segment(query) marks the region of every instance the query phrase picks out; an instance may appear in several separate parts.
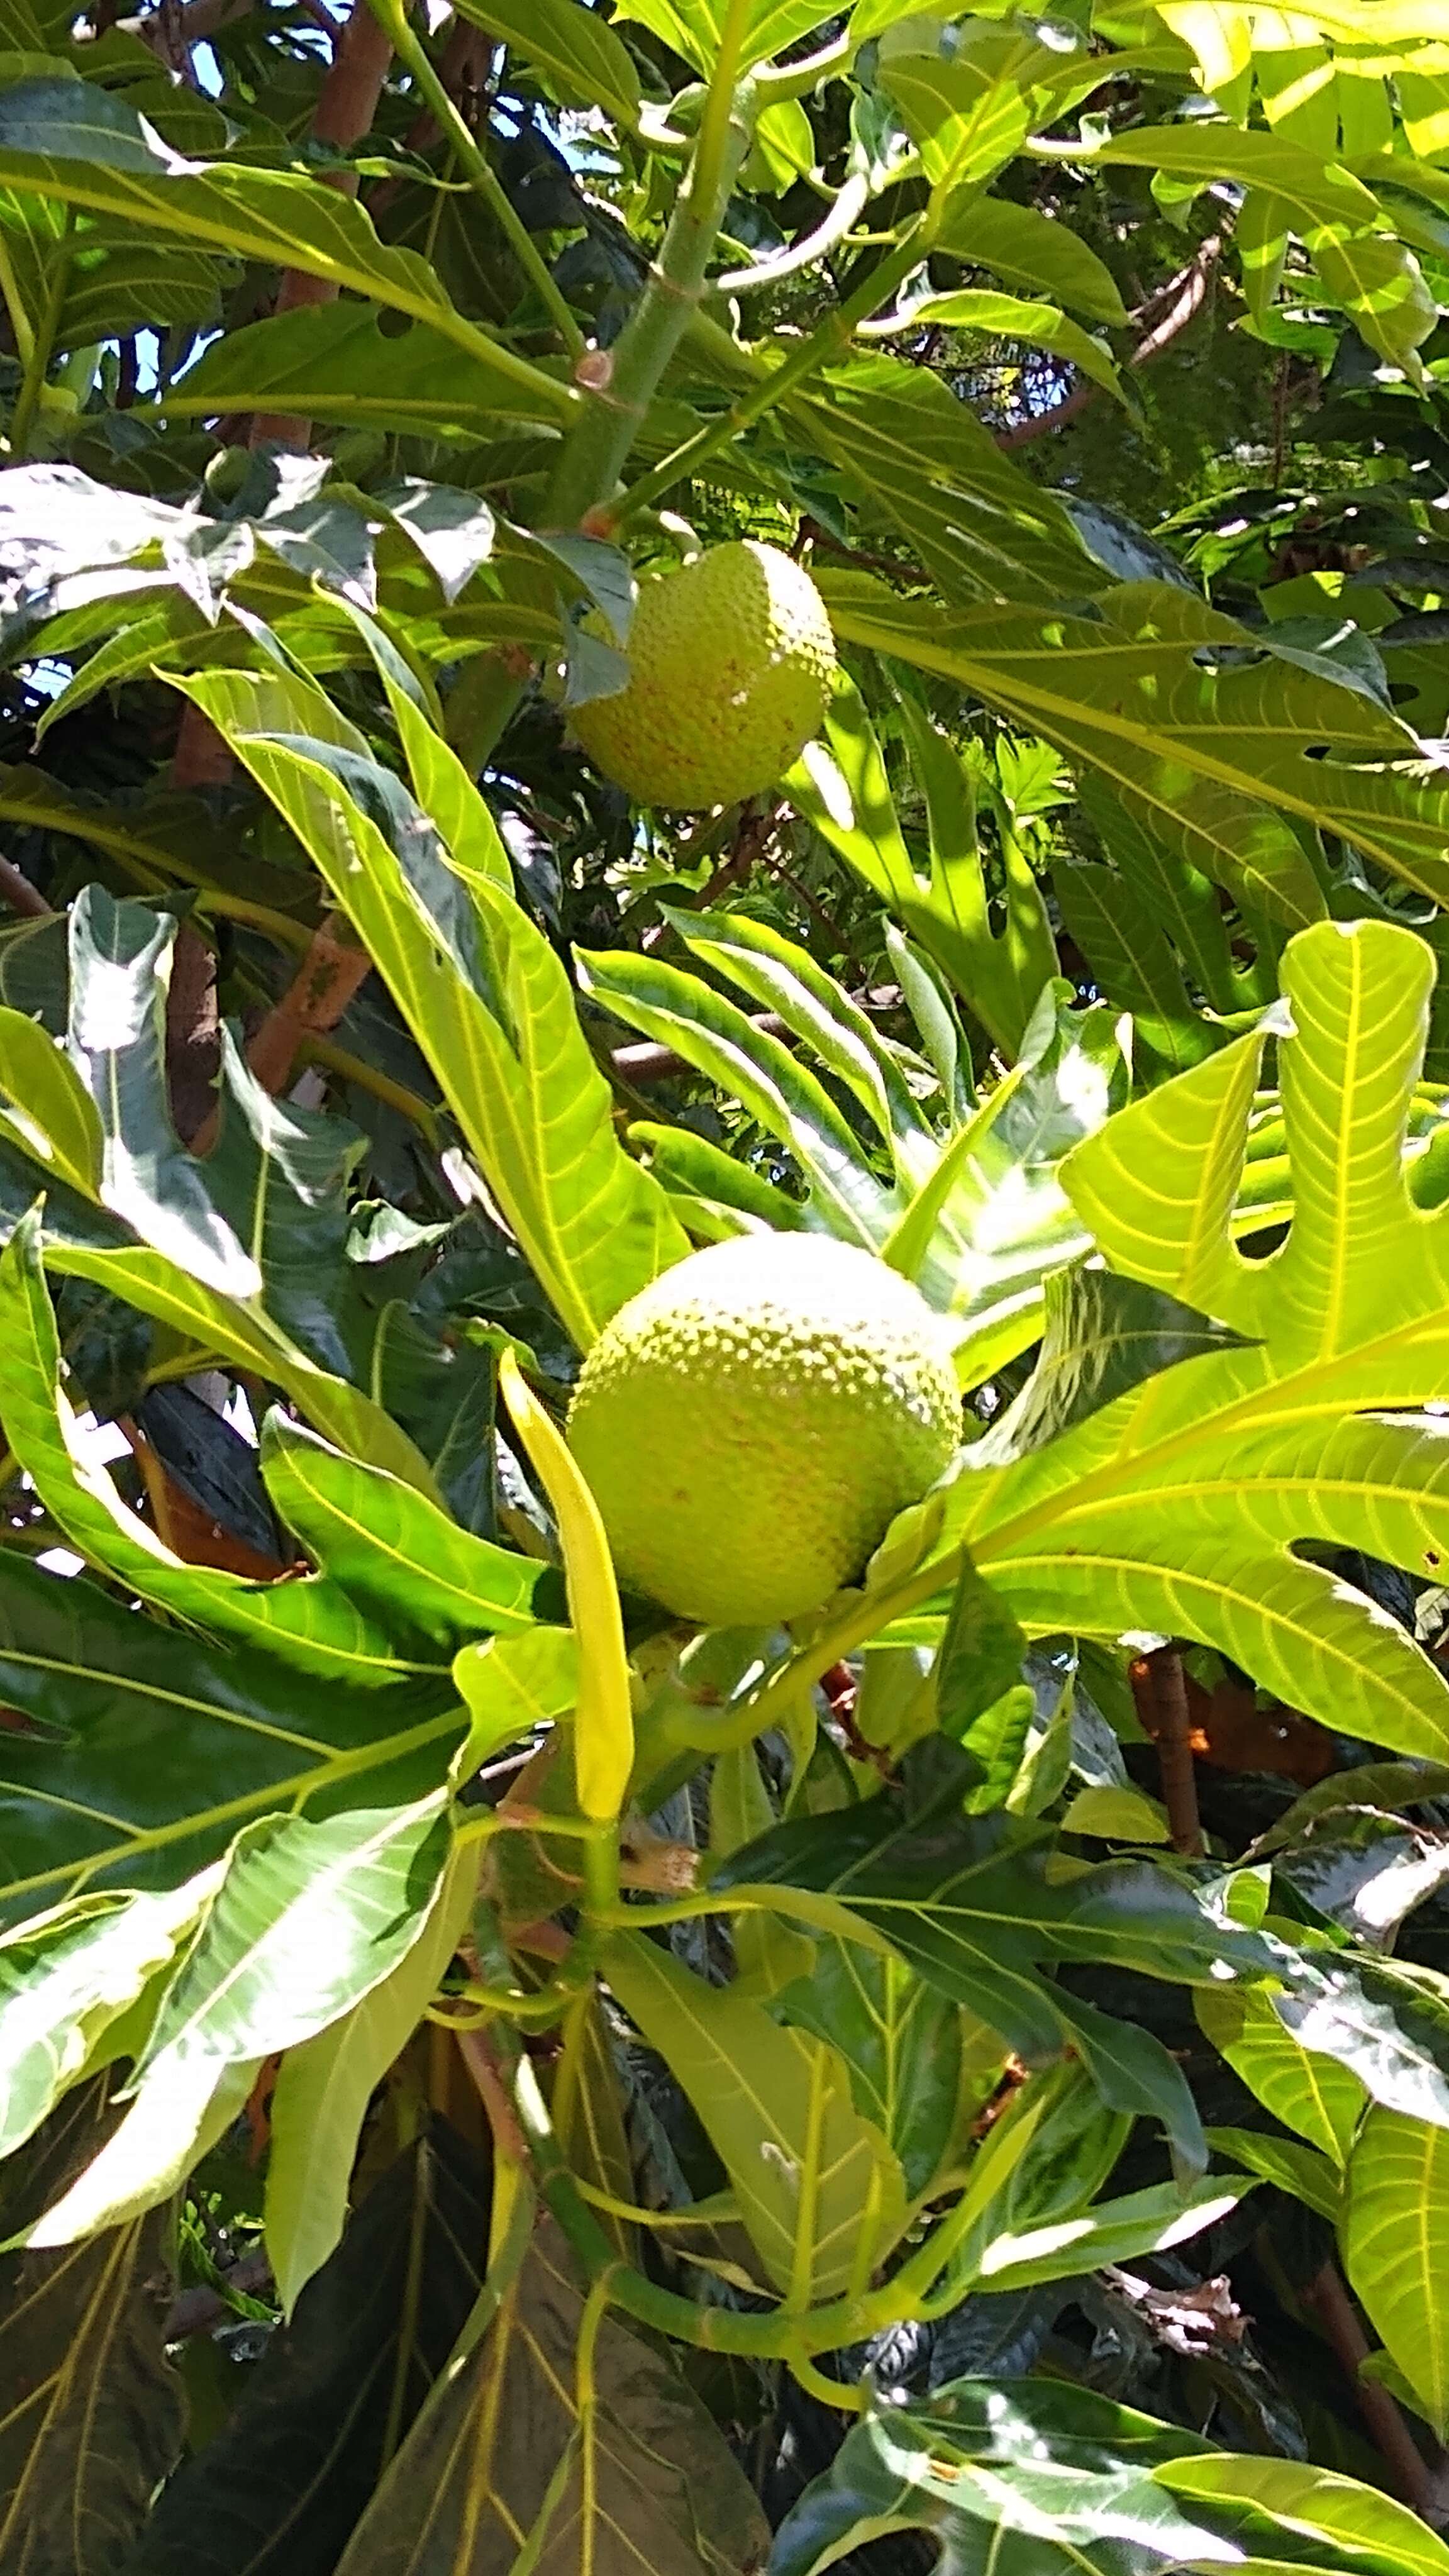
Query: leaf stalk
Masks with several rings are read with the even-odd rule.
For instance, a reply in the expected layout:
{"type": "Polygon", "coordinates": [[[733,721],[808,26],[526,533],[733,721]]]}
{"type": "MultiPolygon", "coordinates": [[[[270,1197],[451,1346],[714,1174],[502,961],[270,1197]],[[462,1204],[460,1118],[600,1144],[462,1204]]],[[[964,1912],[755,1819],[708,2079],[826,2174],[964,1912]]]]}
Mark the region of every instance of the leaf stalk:
{"type": "Polygon", "coordinates": [[[402,8],[392,0],[368,1],[451,145],[474,188],[503,231],[513,251],[550,316],[569,355],[575,359],[585,351],[585,338],[574,314],[485,153],[481,149],[402,8]]]}

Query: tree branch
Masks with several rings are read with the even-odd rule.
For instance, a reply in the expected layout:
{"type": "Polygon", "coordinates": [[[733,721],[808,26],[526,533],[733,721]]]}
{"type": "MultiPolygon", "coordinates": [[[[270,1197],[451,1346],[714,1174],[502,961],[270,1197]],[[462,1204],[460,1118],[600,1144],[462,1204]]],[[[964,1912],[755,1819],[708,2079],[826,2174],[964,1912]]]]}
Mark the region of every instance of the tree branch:
{"type": "Polygon", "coordinates": [[[1139,1720],[1157,1745],[1161,1781],[1173,1848],[1184,1856],[1201,1857],[1205,1848],[1199,1813],[1192,1739],[1192,1726],[1180,1649],[1168,1645],[1134,1662],[1129,1672],[1139,1720]]]}
{"type": "MultiPolygon", "coordinates": [[[[365,0],[354,0],[352,13],[335,38],[332,63],[323,82],[310,128],[314,140],[348,150],[371,130],[392,55],[392,42],[365,0]]],[[[339,290],[334,282],[291,268],[283,273],[274,310],[279,313],[336,300],[339,290]]],[[[255,415],[249,441],[253,447],[268,441],[304,450],[310,442],[311,421],[286,415],[255,415]]],[[[325,183],[349,198],[357,194],[358,175],[346,169],[327,173],[325,183]]]]}
{"type": "MultiPolygon", "coordinates": [[[[1217,233],[1206,238],[1188,264],[1131,317],[1139,322],[1154,314],[1158,316],[1127,358],[1126,365],[1135,370],[1149,363],[1174,341],[1200,311],[1224,246],[1224,236],[1217,233]]],[[[1082,379],[1058,406],[994,435],[999,448],[1012,452],[1051,432],[1065,427],[1095,399],[1100,389],[1092,380],[1082,379]]]]}
{"type": "MultiPolygon", "coordinates": [[[[335,1027],[370,970],[370,955],[349,937],[338,915],[329,912],[319,925],[288,989],[265,1017],[247,1047],[247,1063],[259,1083],[275,1097],[287,1090],[294,1065],[308,1040],[335,1027]]],[[[192,1140],[192,1150],[204,1155],[214,1142],[218,1121],[216,1104],[192,1140]]]]}
{"type": "Polygon", "coordinates": [[[1391,2472],[1394,2484],[1405,2502],[1426,2519],[1437,2523],[1441,2507],[1437,2483],[1425,2462],[1391,2393],[1361,2370],[1372,2349],[1336,2266],[1330,2259],[1303,2292],[1305,2302],[1317,2316],[1351,2386],[1366,2427],[1391,2472]]]}
{"type": "Polygon", "coordinates": [[[48,917],[53,909],[40,892],[13,862],[0,856],[0,896],[14,913],[31,918],[48,917]]]}
{"type": "Polygon", "coordinates": [[[257,0],[184,0],[184,4],[172,12],[169,27],[163,10],[159,8],[115,21],[119,32],[139,38],[169,64],[176,44],[186,48],[213,35],[225,26],[250,13],[257,0]]]}

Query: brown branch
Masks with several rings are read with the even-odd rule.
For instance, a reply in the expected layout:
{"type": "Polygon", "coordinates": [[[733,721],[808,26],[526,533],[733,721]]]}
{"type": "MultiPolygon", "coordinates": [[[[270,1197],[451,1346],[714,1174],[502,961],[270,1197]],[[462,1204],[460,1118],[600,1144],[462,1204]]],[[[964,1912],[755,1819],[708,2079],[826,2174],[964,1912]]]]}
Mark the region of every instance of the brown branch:
{"type": "Polygon", "coordinates": [[[698,898],[697,910],[708,911],[722,894],[744,884],[768,843],[784,810],[782,803],[776,802],[757,813],[746,807],[738,823],[732,845],[717,862],[698,898]]]}
{"type": "Polygon", "coordinates": [[[1170,1645],[1132,1663],[1131,1682],[1140,1723],[1157,1744],[1162,1788],[1173,1848],[1183,1856],[1201,1857],[1205,1848],[1199,1813],[1190,1714],[1181,1652],[1170,1645]]]}
{"type": "Polygon", "coordinates": [[[119,32],[139,38],[169,62],[173,45],[178,41],[187,47],[208,38],[251,11],[257,0],[185,0],[185,4],[171,13],[171,26],[167,28],[160,8],[115,21],[119,32]]]}
{"type": "MultiPolygon", "coordinates": [[[[486,92],[479,72],[486,72],[495,42],[483,30],[460,18],[456,20],[437,62],[438,76],[449,96],[466,114],[465,103],[471,93],[486,108],[486,92]]],[[[440,141],[440,129],[431,109],[423,109],[404,134],[404,150],[420,157],[440,141]]],[[[388,209],[404,184],[400,176],[384,179],[368,191],[367,208],[375,224],[388,209]]],[[[476,115],[469,115],[470,124],[476,123],[476,115]]]]}
{"type": "MultiPolygon", "coordinates": [[[[332,63],[323,82],[310,128],[314,140],[348,150],[371,130],[392,54],[391,42],[365,0],[355,0],[351,15],[335,38],[332,63]]],[[[336,283],[293,268],[283,273],[274,309],[278,313],[337,300],[336,283]]],[[[257,414],[252,421],[250,445],[272,442],[304,450],[310,444],[311,422],[282,415],[257,414]]],[[[326,183],[342,195],[356,197],[358,175],[347,169],[326,173],[326,183]]]]}
{"type": "MultiPolygon", "coordinates": [[[[614,1049],[606,1059],[623,1082],[644,1088],[696,1070],[671,1049],[662,1044],[642,1042],[614,1049]]],[[[785,1023],[774,1014],[752,1015],[752,1025],[767,1035],[782,1037],[788,1034],[785,1023]]]]}
{"type": "Polygon", "coordinates": [[[1391,2393],[1372,2378],[1363,2376],[1362,2365],[1370,2355],[1370,2344],[1335,2263],[1330,2259],[1303,2292],[1304,2301],[1316,2315],[1350,2384],[1364,2422],[1393,2476],[1393,2481],[1403,2500],[1425,2519],[1437,2522],[1442,2508],[1437,2481],[1425,2462],[1391,2393]]]}
{"type": "MultiPolygon", "coordinates": [[[[337,914],[329,912],[319,925],[289,987],[265,1017],[247,1047],[247,1062],[260,1085],[275,1097],[288,1089],[295,1062],[308,1040],[337,1026],[371,968],[370,955],[350,938],[337,914]]],[[[192,1140],[194,1152],[206,1153],[215,1140],[218,1112],[214,1103],[210,1114],[192,1140]]]]}
{"type": "MultiPolygon", "coordinates": [[[[1126,359],[1127,366],[1135,370],[1149,363],[1174,341],[1200,311],[1224,247],[1224,236],[1215,233],[1204,240],[1190,262],[1131,317],[1137,322],[1158,315],[1126,359]]],[[[1056,406],[1005,431],[994,432],[997,447],[1012,452],[1070,423],[1094,400],[1101,389],[1090,379],[1084,379],[1056,406]]]]}
{"type": "MultiPolygon", "coordinates": [[[[244,2323],[223,2293],[204,2283],[178,2292],[164,2320],[164,2341],[171,2344],[211,2330],[225,2322],[244,2323]]],[[[239,2293],[259,2296],[270,2287],[272,2276],[270,2260],[264,2251],[242,2257],[223,2277],[230,2288],[239,2293]]]]}
{"type": "Polygon", "coordinates": [[[220,1034],[215,955],[191,921],[182,920],[174,943],[166,1002],[165,1053],[168,1094],[174,1123],[183,1140],[192,1144],[212,1115],[220,1060],[220,1034]]]}
{"type": "Polygon", "coordinates": [[[774,850],[767,848],[760,852],[761,863],[791,890],[829,936],[835,954],[849,961],[864,977],[867,963],[843,926],[828,909],[779,857],[774,850]]]}
{"type": "Polygon", "coordinates": [[[481,2099],[491,2130],[496,2153],[506,2163],[525,2168],[530,2164],[529,2148],[512,2099],[511,2089],[486,2031],[477,2028],[454,2033],[457,2047],[481,2099]]]}

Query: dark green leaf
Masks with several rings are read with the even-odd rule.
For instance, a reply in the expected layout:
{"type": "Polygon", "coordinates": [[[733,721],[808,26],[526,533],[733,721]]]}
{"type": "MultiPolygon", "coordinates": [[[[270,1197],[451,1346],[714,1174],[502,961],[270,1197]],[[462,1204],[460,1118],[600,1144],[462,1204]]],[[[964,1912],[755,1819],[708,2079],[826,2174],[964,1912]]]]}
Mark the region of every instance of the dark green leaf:
{"type": "Polygon", "coordinates": [[[438,2388],[354,2534],[337,2576],[506,2576],[531,2540],[537,2576],[574,2576],[586,2565],[598,2576],[636,2576],[642,2563],[658,2576],[744,2576],[763,2556],[767,2533],[752,2492],[719,2433],[671,2363],[606,2314],[593,2347],[593,2402],[582,2404],[575,2380],[584,2300],[562,2240],[551,2220],[537,2225],[518,2269],[462,2362],[438,2388]]]}
{"type": "Polygon", "coordinates": [[[329,2576],[388,2461],[440,2373],[474,2303],[487,2240],[488,2176],[478,2158],[445,2123],[434,2121],[426,2135],[372,2188],[331,2259],[304,2291],[290,2325],[277,2329],[229,2427],[178,2472],[161,2496],[134,2562],[136,2576],[329,2576]]]}
{"type": "Polygon", "coordinates": [[[313,1814],[405,1802],[439,1785],[464,1726],[449,1679],[407,1681],[382,1691],[319,1690],[316,1683],[249,1649],[223,1653],[141,1618],[82,1578],[65,1579],[8,1552],[0,1557],[0,1699],[36,1721],[28,1731],[0,1733],[0,1845],[7,1855],[7,1909],[13,1919],[60,1900],[78,1873],[93,1882],[168,1888],[217,1855],[247,1818],[306,1799],[313,1814]],[[186,1745],[185,1765],[175,1761],[178,1740],[186,1745]]]}
{"type": "MultiPolygon", "coordinates": [[[[177,2458],[184,2430],[181,2386],[165,2355],[164,2336],[171,2286],[167,2214],[158,2211],[86,2246],[12,2254],[0,2261],[0,2561],[16,2571],[66,2570],[66,2576],[111,2576],[141,2530],[153,2490],[177,2458]]],[[[78,2160],[94,2150],[113,2116],[98,2111],[95,2086],[66,2103],[28,2161],[21,2187],[26,2199],[0,2211],[0,2232],[11,2236],[65,2182],[78,2160]]]]}

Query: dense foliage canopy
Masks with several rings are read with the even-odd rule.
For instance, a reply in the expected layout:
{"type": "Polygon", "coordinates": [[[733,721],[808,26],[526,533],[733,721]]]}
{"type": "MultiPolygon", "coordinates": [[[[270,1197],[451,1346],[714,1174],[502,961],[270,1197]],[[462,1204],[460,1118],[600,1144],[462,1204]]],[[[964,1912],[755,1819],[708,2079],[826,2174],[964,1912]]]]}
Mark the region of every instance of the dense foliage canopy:
{"type": "MultiPolygon", "coordinates": [[[[1449,27],[1442,0],[1061,0],[1055,11],[774,0],[162,0],[146,11],[0,0],[0,843],[0,2576],[790,2576],[1242,2567],[1449,2576],[1449,1679],[1449,762],[1449,27]],[[818,1613],[703,1631],[626,1592],[563,1427],[577,1370],[626,1301],[699,1245],[804,1229],[865,1250],[922,1290],[953,1347],[966,1435],[949,1470],[818,1613]],[[580,748],[625,684],[638,583],[742,538],[783,550],[818,586],[839,667],[819,731],[766,793],[689,814],[634,803],[580,748]]],[[[703,658],[660,721],[699,726],[703,658]]]]}

